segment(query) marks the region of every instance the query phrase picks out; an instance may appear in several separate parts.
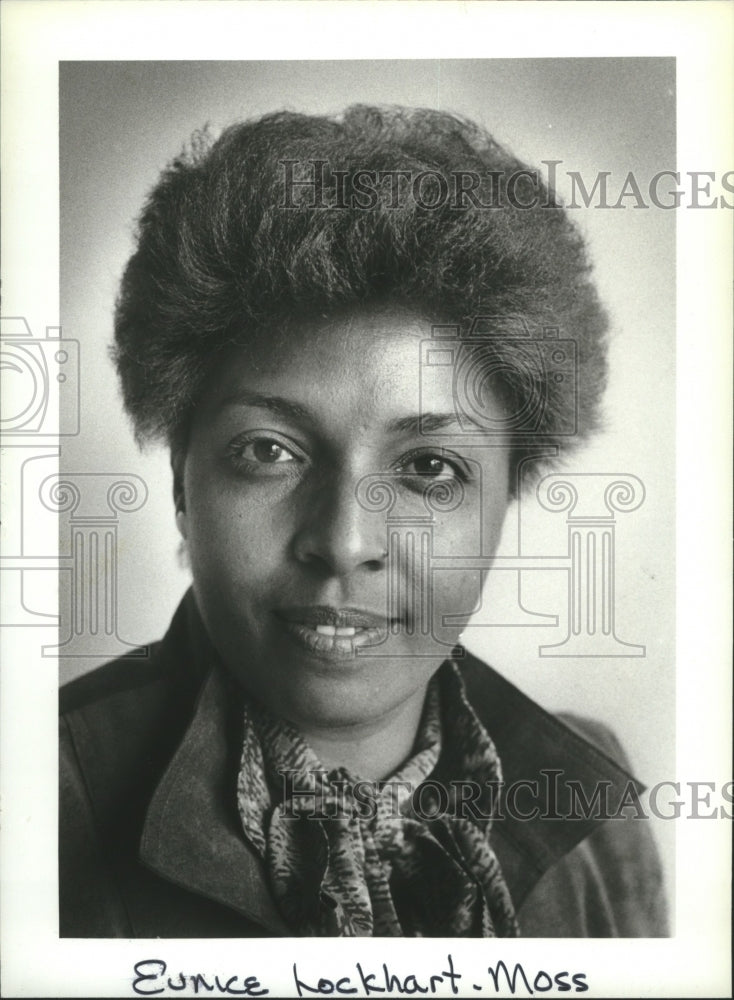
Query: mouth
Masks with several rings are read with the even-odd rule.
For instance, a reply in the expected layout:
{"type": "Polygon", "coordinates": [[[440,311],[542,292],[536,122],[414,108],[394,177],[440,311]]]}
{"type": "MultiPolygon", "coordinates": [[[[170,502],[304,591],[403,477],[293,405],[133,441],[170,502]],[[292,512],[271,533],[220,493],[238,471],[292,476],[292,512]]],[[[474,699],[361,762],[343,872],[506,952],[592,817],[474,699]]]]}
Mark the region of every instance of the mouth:
{"type": "Polygon", "coordinates": [[[355,608],[336,608],[325,606],[304,606],[279,609],[275,614],[284,626],[285,632],[303,648],[322,657],[333,659],[350,659],[356,655],[356,650],[363,646],[380,644],[386,640],[389,632],[393,630],[393,622],[386,615],[355,608]]]}

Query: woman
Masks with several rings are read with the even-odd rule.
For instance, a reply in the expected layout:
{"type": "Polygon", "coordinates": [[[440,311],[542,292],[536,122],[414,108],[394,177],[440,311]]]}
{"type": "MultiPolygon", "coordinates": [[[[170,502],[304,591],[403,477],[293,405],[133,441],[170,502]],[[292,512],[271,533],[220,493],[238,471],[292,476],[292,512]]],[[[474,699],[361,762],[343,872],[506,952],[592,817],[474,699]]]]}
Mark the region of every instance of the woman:
{"type": "Polygon", "coordinates": [[[582,239],[540,179],[472,124],[441,112],[354,107],[337,120],[283,113],[231,127],[214,144],[204,135],[165,172],[147,202],[117,305],[115,355],[126,404],[140,440],[162,436],[170,445],[177,521],[194,578],[168,633],[144,667],[119,660],[67,686],[62,695],[61,934],[75,936],[653,936],[665,933],[658,860],[645,824],[568,807],[571,787],[591,803],[601,787],[619,804],[631,787],[613,737],[599,725],[556,721],[458,645],[461,618],[479,603],[481,578],[497,545],[508,501],[565,448],[571,412],[579,418],[573,445],[594,428],[605,371],[605,318],[594,291],[582,239]],[[547,370],[536,340],[548,326],[576,342],[578,375],[572,386],[547,370]]]}

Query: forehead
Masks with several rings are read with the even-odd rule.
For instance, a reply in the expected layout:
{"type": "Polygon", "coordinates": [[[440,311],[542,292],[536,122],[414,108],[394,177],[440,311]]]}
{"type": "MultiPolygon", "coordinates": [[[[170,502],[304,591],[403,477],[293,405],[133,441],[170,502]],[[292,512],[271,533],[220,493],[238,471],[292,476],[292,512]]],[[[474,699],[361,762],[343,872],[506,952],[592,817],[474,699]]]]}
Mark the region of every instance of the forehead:
{"type": "MultiPolygon", "coordinates": [[[[355,311],[339,317],[299,324],[294,322],[286,328],[259,334],[247,346],[235,349],[224,358],[208,380],[204,395],[206,408],[234,405],[249,393],[274,394],[311,408],[334,410],[351,410],[361,414],[382,409],[405,409],[415,411],[420,398],[420,342],[431,336],[431,323],[415,314],[397,310],[355,311]]],[[[451,405],[450,387],[445,394],[444,405],[451,405]]]]}

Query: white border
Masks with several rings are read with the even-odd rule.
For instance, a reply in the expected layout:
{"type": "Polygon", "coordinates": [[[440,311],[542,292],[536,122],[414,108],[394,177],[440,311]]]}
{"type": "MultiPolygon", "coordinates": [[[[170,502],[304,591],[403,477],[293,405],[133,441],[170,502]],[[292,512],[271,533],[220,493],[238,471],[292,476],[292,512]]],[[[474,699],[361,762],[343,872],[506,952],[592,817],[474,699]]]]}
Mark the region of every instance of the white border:
{"type": "MultiPolygon", "coordinates": [[[[725,171],[733,166],[731,57],[734,8],[728,3],[347,3],[157,2],[7,0],[2,6],[4,313],[24,312],[33,328],[41,330],[58,316],[57,66],[60,59],[172,59],[331,58],[481,57],[675,55],[678,61],[679,169],[725,171]]],[[[40,658],[34,637],[17,630],[3,637],[2,715],[4,818],[2,855],[3,996],[130,996],[130,970],[136,960],[160,955],[174,968],[261,974],[275,996],[291,985],[290,962],[296,954],[311,974],[348,975],[358,959],[377,968],[384,959],[402,972],[441,971],[448,949],[468,981],[486,982],[486,963],[522,957],[530,968],[586,970],[592,996],[730,996],[730,835],[726,822],[689,820],[679,824],[677,938],[663,941],[524,941],[495,943],[363,940],[334,942],[309,940],[286,948],[284,941],[176,941],[170,942],[58,941],[56,926],[55,764],[56,664],[40,658]]],[[[678,671],[678,779],[725,782],[729,776],[731,683],[729,629],[729,512],[730,508],[731,214],[724,210],[680,211],[678,217],[678,671]]]]}

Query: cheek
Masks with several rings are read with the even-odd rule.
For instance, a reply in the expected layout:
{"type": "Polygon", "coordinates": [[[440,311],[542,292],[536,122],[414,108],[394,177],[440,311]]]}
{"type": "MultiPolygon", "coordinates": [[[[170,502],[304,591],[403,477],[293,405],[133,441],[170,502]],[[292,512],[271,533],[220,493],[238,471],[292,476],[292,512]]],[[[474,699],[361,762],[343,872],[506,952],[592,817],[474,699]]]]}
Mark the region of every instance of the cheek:
{"type": "Polygon", "coordinates": [[[203,482],[193,482],[187,494],[187,546],[192,572],[196,581],[214,581],[219,589],[234,585],[240,588],[270,575],[282,562],[287,544],[287,532],[274,513],[273,506],[260,503],[238,491],[219,489],[203,482]]]}
{"type": "Polygon", "coordinates": [[[432,527],[434,553],[443,557],[457,556],[464,557],[490,556],[494,554],[500,538],[508,506],[507,496],[501,489],[478,491],[473,494],[467,493],[461,505],[451,512],[439,515],[436,519],[432,527]]]}
{"type": "MultiPolygon", "coordinates": [[[[499,542],[507,508],[505,494],[498,492],[491,495],[484,494],[484,507],[479,496],[460,509],[441,518],[433,527],[431,549],[435,559],[430,570],[430,581],[426,581],[427,571],[422,571],[424,590],[427,584],[432,597],[434,618],[433,627],[441,630],[446,627],[445,616],[470,614],[481,606],[483,583],[489,567],[468,568],[462,564],[463,559],[485,559],[495,554],[499,542]]],[[[457,625],[456,634],[462,630],[457,625]]]]}

